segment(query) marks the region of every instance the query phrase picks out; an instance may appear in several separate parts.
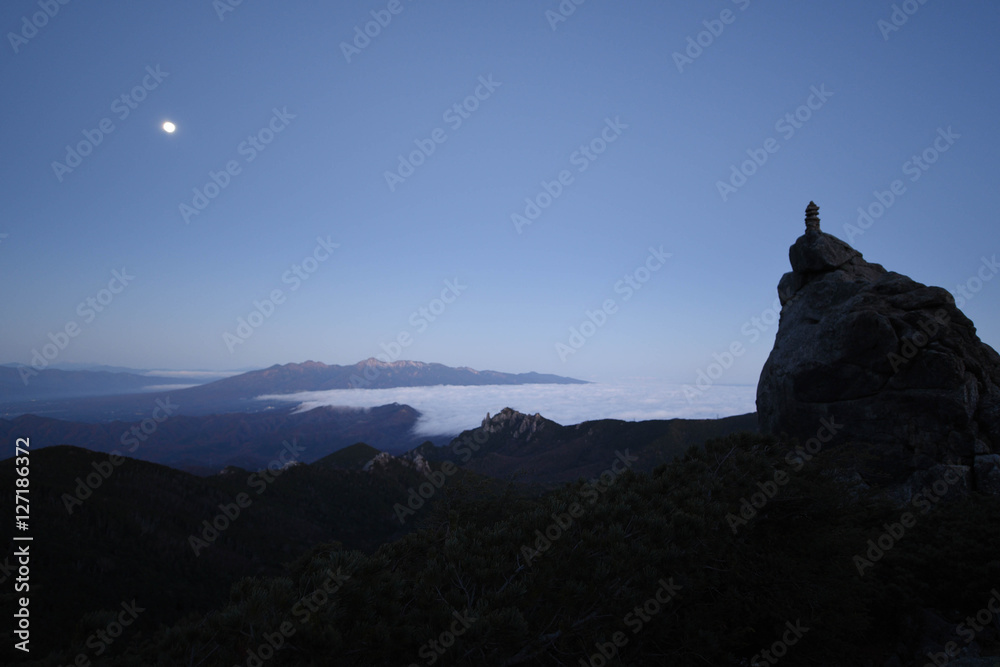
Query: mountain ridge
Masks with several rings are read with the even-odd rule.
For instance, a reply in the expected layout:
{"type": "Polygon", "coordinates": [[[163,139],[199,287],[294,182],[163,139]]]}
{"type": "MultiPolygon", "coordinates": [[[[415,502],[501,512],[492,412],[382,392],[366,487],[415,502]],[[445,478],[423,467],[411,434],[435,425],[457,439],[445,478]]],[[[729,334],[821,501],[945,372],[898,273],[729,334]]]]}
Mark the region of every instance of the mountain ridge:
{"type": "MultiPolygon", "coordinates": [[[[375,389],[442,385],[465,386],[541,384],[587,384],[583,380],[533,372],[514,374],[488,370],[475,370],[467,367],[455,368],[441,364],[406,360],[386,362],[370,358],[348,366],[332,365],[310,360],[300,363],[280,364],[170,391],[170,395],[180,406],[180,414],[201,415],[229,412],[256,412],[283,406],[283,402],[258,400],[258,397],[306,392],[356,388],[375,389]]],[[[12,418],[22,414],[38,414],[79,421],[103,421],[138,418],[150,409],[149,404],[154,398],[148,390],[140,392],[140,386],[178,385],[178,378],[135,376],[105,373],[123,386],[118,392],[104,390],[83,394],[56,390],[20,393],[24,387],[17,369],[0,367],[0,417],[12,418]]],[[[57,371],[43,370],[38,375],[46,379],[68,377],[83,383],[92,376],[90,371],[57,371]]]]}
{"type": "Polygon", "coordinates": [[[488,477],[505,478],[517,474],[525,475],[526,480],[535,483],[554,485],[600,474],[622,452],[632,451],[636,470],[650,471],[658,465],[672,461],[693,446],[698,446],[710,439],[725,437],[738,432],[754,432],[757,428],[756,413],[706,420],[681,419],[629,421],[610,419],[592,420],[570,425],[562,425],[539,414],[528,415],[508,407],[493,415],[487,414],[478,428],[464,431],[443,448],[426,442],[402,456],[421,456],[432,463],[453,460],[462,468],[488,477]]]}
{"type": "Polygon", "coordinates": [[[310,360],[300,363],[276,364],[264,369],[222,379],[202,386],[207,391],[209,387],[216,389],[248,385],[266,379],[274,381],[276,376],[283,384],[281,393],[356,388],[384,388],[445,385],[468,386],[490,384],[586,384],[586,381],[554,375],[533,372],[521,373],[508,373],[490,370],[477,370],[466,366],[450,367],[440,363],[403,360],[388,362],[371,357],[351,365],[332,365],[310,360]]]}

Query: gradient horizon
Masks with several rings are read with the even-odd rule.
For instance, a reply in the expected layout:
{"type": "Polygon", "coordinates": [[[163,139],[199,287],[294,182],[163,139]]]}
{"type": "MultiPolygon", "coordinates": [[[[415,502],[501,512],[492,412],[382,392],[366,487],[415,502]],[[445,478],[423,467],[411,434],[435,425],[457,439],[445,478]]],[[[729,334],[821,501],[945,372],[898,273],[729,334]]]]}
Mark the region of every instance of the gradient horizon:
{"type": "Polygon", "coordinates": [[[1000,9],[991,3],[879,2],[762,3],[740,0],[676,8],[645,0],[622,6],[596,0],[463,6],[384,0],[348,6],[232,4],[191,0],[170,4],[67,4],[31,23],[50,3],[18,2],[0,8],[0,74],[12,96],[1,140],[0,277],[5,285],[0,361],[29,365],[46,344],[59,348],[51,363],[92,363],[155,369],[247,369],[308,360],[344,365],[379,356],[514,373],[533,371],[607,382],[639,378],[689,385],[738,342],[743,348],[718,383],[755,384],[776,332],[776,289],[810,200],[819,204],[823,230],[849,242],[870,261],[954,293],[986,344],[1000,348],[1000,280],[994,281],[998,240],[989,181],[1000,143],[996,120],[1000,9]]]}

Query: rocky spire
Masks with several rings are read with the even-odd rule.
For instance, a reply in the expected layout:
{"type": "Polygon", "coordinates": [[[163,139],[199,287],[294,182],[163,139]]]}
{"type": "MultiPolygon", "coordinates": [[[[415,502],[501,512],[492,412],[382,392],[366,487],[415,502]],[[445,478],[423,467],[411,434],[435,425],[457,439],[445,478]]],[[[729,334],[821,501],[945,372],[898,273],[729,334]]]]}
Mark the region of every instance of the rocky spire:
{"type": "Polygon", "coordinates": [[[782,308],[773,350],[763,368],[757,390],[758,421],[762,433],[786,433],[806,443],[832,436],[832,427],[822,431],[823,424],[837,424],[836,442],[862,447],[864,457],[875,457],[862,474],[865,481],[890,488],[902,502],[906,502],[923,487],[947,474],[961,487],[1000,496],[1000,355],[977,337],[975,325],[958,309],[951,294],[939,287],[927,286],[868,261],[849,244],[819,229],[818,207],[811,201],[806,211],[806,230],[788,250],[792,270],[781,278],[778,288],[782,308]]]}
{"type": "Polygon", "coordinates": [[[806,209],[805,225],[806,225],[806,233],[820,233],[820,219],[818,216],[819,207],[811,200],[806,209]]]}

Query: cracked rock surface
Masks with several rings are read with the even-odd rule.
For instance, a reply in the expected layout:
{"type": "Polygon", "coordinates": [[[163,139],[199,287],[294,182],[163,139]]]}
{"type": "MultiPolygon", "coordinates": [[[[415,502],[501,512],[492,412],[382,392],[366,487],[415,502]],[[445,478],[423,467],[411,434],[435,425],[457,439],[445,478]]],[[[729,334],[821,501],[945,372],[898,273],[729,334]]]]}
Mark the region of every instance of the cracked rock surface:
{"type": "Polygon", "coordinates": [[[789,253],[792,270],[781,278],[778,288],[782,309],[775,345],[761,373],[756,396],[760,431],[795,436],[802,442],[816,436],[822,418],[832,418],[843,426],[835,442],[866,444],[874,455],[878,482],[894,487],[904,502],[924,484],[939,477],[945,466],[961,474],[963,487],[1000,495],[1000,366],[1000,354],[979,339],[974,325],[957,307],[949,291],[928,286],[864,260],[861,254],[842,240],[820,231],[813,207],[813,227],[796,240],[789,253]]]}

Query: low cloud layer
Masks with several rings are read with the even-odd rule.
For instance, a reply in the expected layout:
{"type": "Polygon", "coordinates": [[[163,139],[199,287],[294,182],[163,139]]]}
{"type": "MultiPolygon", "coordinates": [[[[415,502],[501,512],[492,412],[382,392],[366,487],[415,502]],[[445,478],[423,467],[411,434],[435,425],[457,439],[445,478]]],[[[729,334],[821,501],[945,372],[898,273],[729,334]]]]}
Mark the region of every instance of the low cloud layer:
{"type": "Polygon", "coordinates": [[[422,413],[414,432],[419,436],[454,435],[479,425],[487,413],[494,414],[507,407],[529,414],[537,413],[560,424],[568,425],[598,419],[644,420],[680,418],[698,419],[722,417],[755,412],[755,386],[714,386],[689,402],[683,393],[683,384],[648,383],[565,385],[513,385],[408,387],[388,389],[349,389],[262,396],[266,400],[284,400],[300,404],[300,410],[305,411],[324,406],[367,408],[394,403],[408,404],[422,413]]]}
{"type": "Polygon", "coordinates": [[[193,382],[209,382],[241,374],[243,371],[215,371],[183,370],[153,370],[142,373],[147,376],[167,378],[172,378],[180,380],[187,380],[193,382]]]}

